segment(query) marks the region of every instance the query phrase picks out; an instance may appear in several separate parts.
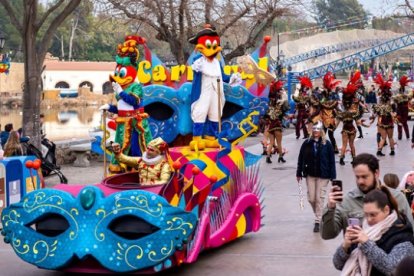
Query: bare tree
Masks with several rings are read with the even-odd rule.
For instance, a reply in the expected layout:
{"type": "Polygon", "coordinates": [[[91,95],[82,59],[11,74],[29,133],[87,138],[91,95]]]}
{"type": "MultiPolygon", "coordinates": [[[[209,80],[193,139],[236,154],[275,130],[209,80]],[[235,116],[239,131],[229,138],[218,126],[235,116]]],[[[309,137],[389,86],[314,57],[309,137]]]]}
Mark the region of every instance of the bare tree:
{"type": "Polygon", "coordinates": [[[403,5],[406,9],[407,17],[412,18],[414,18],[414,7],[412,3],[411,4],[409,0],[405,0],[405,5],[403,5]]]}
{"type": "Polygon", "coordinates": [[[23,47],[25,76],[23,100],[23,130],[25,135],[31,136],[35,145],[40,146],[40,122],[39,117],[40,111],[41,89],[41,75],[43,66],[43,62],[51,42],[53,36],[56,30],[81,2],[81,0],[72,0],[68,1],[62,0],[54,1],[52,5],[45,9],[43,13],[40,13],[38,0],[23,0],[22,9],[15,9],[8,0],[0,0],[0,4],[5,8],[12,23],[21,35],[23,47]],[[46,30],[41,36],[40,29],[46,30]]]}
{"type": "Polygon", "coordinates": [[[254,46],[267,28],[269,28],[276,17],[284,15],[295,5],[301,4],[302,0],[244,0],[240,1],[222,0],[182,0],[178,1],[166,0],[108,0],[111,5],[108,9],[120,11],[130,19],[136,20],[144,23],[153,29],[157,32],[157,39],[167,42],[170,46],[170,50],[180,64],[185,62],[193,49],[187,42],[189,38],[202,28],[205,23],[209,23],[216,27],[219,34],[232,41],[238,41],[237,45],[231,45],[235,48],[230,53],[226,55],[226,60],[242,55],[250,48],[254,46]]]}

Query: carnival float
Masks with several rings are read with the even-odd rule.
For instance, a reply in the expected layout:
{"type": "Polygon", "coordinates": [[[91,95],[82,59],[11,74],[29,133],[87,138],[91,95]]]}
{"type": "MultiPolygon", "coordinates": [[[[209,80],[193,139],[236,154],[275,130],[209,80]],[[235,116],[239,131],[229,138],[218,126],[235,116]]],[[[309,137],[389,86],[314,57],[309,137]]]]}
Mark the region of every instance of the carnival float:
{"type": "Polygon", "coordinates": [[[131,272],[154,273],[183,264],[195,262],[203,250],[219,247],[248,233],[259,231],[262,225],[263,192],[258,167],[260,157],[247,152],[239,143],[256,130],[260,115],[264,115],[267,105],[268,85],[275,77],[268,72],[267,51],[268,36],[253,54],[239,58],[238,65],[226,66],[221,55],[220,39],[213,27],[207,26],[189,41],[196,49],[186,65],[178,65],[169,69],[148,48],[144,38],[137,36],[127,36],[124,42],[118,46],[115,73],[110,76],[117,103],[100,106],[104,114],[111,113],[115,115],[109,125],[115,132],[110,169],[112,174],[100,183],[86,186],[60,184],[52,188],[36,189],[24,195],[20,201],[5,208],[1,216],[4,239],[21,259],[42,269],[89,273],[127,273],[131,272]],[[143,53],[141,61],[139,47],[143,53]]]}

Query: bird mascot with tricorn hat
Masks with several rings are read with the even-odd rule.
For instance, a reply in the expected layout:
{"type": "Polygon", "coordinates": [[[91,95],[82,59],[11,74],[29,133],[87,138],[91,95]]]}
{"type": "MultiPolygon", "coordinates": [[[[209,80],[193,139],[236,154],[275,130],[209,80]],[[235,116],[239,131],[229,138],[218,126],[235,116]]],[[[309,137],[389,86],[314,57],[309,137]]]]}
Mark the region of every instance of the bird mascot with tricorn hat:
{"type": "Polygon", "coordinates": [[[202,150],[207,147],[217,148],[219,146],[217,138],[220,130],[221,117],[225,101],[223,81],[227,82],[233,86],[241,83],[241,77],[239,73],[234,74],[230,77],[224,74],[223,67],[219,60],[219,54],[222,49],[220,45],[220,38],[216,30],[212,26],[207,24],[206,26],[188,41],[192,44],[195,44],[195,50],[201,54],[196,56],[191,66],[194,73],[191,95],[191,117],[193,121],[193,138],[190,144],[190,149],[195,149],[202,150]]]}

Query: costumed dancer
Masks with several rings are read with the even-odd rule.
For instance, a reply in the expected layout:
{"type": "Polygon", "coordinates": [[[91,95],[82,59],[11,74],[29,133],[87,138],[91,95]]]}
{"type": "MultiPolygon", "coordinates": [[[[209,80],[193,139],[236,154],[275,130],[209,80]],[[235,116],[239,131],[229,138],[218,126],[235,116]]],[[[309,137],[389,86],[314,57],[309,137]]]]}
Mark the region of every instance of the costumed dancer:
{"type": "Polygon", "coordinates": [[[356,118],[356,122],[359,135],[358,138],[364,138],[362,128],[362,118],[365,111],[366,109],[367,111],[367,106],[365,102],[365,88],[360,78],[360,74],[361,75],[359,71],[356,71],[354,74],[355,80],[357,75],[358,76],[358,80],[354,83],[358,86],[357,94],[356,92],[356,97],[358,100],[358,110],[359,108],[358,117],[356,118]]]}
{"type": "MultiPolygon", "coordinates": [[[[136,79],[138,68],[138,64],[139,52],[137,46],[145,43],[145,39],[138,36],[127,36],[124,43],[118,45],[117,52],[115,73],[109,77],[113,87],[117,104],[115,105],[106,104],[101,106],[99,110],[106,110],[117,115],[115,120],[116,124],[115,143],[121,144],[121,152],[126,155],[135,156],[141,156],[146,149],[147,143],[152,140],[152,136],[147,119],[149,116],[144,112],[143,103],[143,90],[141,84],[136,79]]],[[[112,155],[111,163],[108,170],[112,173],[120,173],[126,170],[121,167],[116,158],[112,155]]]]}
{"type": "Polygon", "coordinates": [[[308,138],[309,134],[307,128],[306,121],[307,123],[309,105],[311,90],[313,86],[310,78],[305,76],[306,77],[298,77],[300,83],[300,87],[297,91],[292,97],[296,104],[295,107],[297,113],[296,126],[296,139],[299,139],[300,135],[300,130],[302,127],[303,133],[303,138],[308,138]]]}
{"type": "Polygon", "coordinates": [[[321,94],[318,86],[312,91],[312,93],[309,97],[309,101],[308,114],[309,114],[307,126],[308,132],[312,131],[313,126],[319,122],[321,121],[321,105],[320,107],[321,94]]]}
{"type": "Polygon", "coordinates": [[[320,106],[321,118],[324,126],[324,130],[326,134],[328,134],[331,143],[334,149],[334,153],[339,153],[334,135],[334,132],[337,126],[336,123],[336,109],[339,100],[339,96],[334,90],[341,81],[335,79],[334,75],[330,72],[327,72],[323,78],[323,85],[325,89],[322,92],[322,97],[320,101],[320,106]]]}
{"type": "Polygon", "coordinates": [[[394,124],[394,119],[395,115],[393,106],[391,103],[391,99],[392,93],[391,91],[392,81],[384,81],[384,80],[381,74],[377,74],[377,75],[374,79],[375,83],[379,85],[380,91],[380,99],[379,104],[373,105],[373,113],[371,117],[371,125],[377,116],[378,118],[377,123],[378,131],[381,135],[381,139],[378,146],[377,156],[386,156],[382,153],[382,149],[388,136],[389,140],[391,150],[390,154],[391,156],[395,155],[395,142],[393,138],[394,124]]]}
{"type": "Polygon", "coordinates": [[[269,96],[269,100],[268,109],[266,115],[268,115],[268,121],[269,123],[268,128],[269,138],[270,142],[267,149],[267,154],[266,163],[272,163],[271,156],[275,141],[276,139],[277,147],[277,151],[279,156],[278,161],[284,163],[286,162],[283,157],[282,136],[283,126],[282,121],[285,114],[289,108],[287,99],[287,95],[283,88],[283,82],[279,80],[274,82],[270,85],[269,96]]]}
{"type": "Polygon", "coordinates": [[[135,169],[139,174],[139,183],[144,186],[153,185],[166,184],[169,180],[171,176],[172,170],[169,164],[165,155],[168,151],[168,145],[162,138],[158,137],[147,144],[147,148],[141,157],[131,157],[123,154],[121,150],[120,144],[116,143],[112,144],[113,151],[118,162],[125,164],[135,169]]]}
{"type": "Polygon", "coordinates": [[[407,125],[409,109],[408,104],[410,103],[408,102],[412,100],[412,93],[406,93],[406,87],[410,81],[408,77],[406,76],[402,76],[399,81],[400,83],[400,87],[398,91],[398,94],[393,97],[393,100],[396,105],[396,110],[398,123],[397,127],[398,131],[398,140],[402,140],[402,130],[404,129],[405,134],[407,139],[411,138],[410,137],[408,123],[407,125]]]}
{"type": "Polygon", "coordinates": [[[200,31],[193,37],[189,39],[189,42],[196,45],[194,49],[202,54],[197,56],[191,66],[194,73],[194,78],[192,83],[191,102],[191,117],[193,121],[193,138],[189,145],[191,149],[198,148],[200,151],[206,147],[218,148],[219,144],[217,139],[219,130],[219,124],[225,101],[223,81],[227,82],[231,85],[237,85],[241,83],[241,77],[239,73],[234,74],[230,77],[224,74],[223,68],[217,56],[222,49],[220,46],[220,38],[214,28],[207,24],[204,29],[200,31]]]}
{"type": "Polygon", "coordinates": [[[348,143],[351,151],[352,159],[356,156],[356,152],[354,142],[356,135],[356,129],[354,125],[354,121],[356,122],[359,118],[359,100],[356,96],[356,92],[358,88],[358,84],[359,76],[355,76],[351,79],[347,85],[347,87],[343,90],[342,101],[343,109],[337,111],[337,116],[338,120],[342,121],[343,125],[341,133],[342,135],[342,146],[340,156],[340,165],[345,165],[344,160],[345,156],[348,143]]]}

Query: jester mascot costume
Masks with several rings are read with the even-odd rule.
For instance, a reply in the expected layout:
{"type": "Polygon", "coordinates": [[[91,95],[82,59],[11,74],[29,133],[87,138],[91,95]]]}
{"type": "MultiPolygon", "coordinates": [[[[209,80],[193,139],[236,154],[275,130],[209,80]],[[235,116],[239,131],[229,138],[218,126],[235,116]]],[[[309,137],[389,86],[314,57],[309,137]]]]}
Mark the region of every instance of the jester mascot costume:
{"type": "Polygon", "coordinates": [[[189,42],[196,45],[195,48],[200,54],[196,56],[192,65],[192,69],[194,73],[194,77],[192,85],[191,100],[191,117],[193,121],[193,139],[190,143],[190,148],[202,150],[207,147],[219,147],[217,139],[220,122],[225,100],[223,81],[233,84],[241,80],[240,74],[234,74],[231,78],[224,74],[223,67],[217,56],[221,50],[220,43],[220,39],[215,29],[207,24],[204,29],[200,31],[193,37],[189,39],[189,42]]]}
{"type": "Polygon", "coordinates": [[[411,138],[410,137],[409,132],[409,128],[407,123],[408,119],[409,108],[408,105],[412,98],[412,93],[406,93],[406,87],[410,81],[408,77],[403,75],[400,79],[400,87],[397,95],[394,96],[393,99],[397,106],[397,115],[398,123],[397,127],[398,133],[398,140],[402,140],[403,128],[407,139],[411,138]]]}
{"type": "MultiPolygon", "coordinates": [[[[137,45],[145,43],[145,39],[138,36],[127,36],[123,44],[118,45],[116,60],[117,64],[115,70],[114,75],[110,75],[110,80],[114,89],[115,97],[117,101],[117,105],[112,105],[106,104],[100,107],[100,110],[106,110],[117,115],[115,120],[117,124],[115,138],[115,143],[121,144],[121,152],[126,155],[133,156],[140,156],[145,152],[147,143],[152,140],[152,137],[147,119],[149,115],[144,112],[143,103],[143,90],[141,84],[135,80],[137,75],[139,53],[137,45]]],[[[120,173],[126,170],[119,164],[116,158],[112,155],[111,163],[108,170],[112,173],[120,173]]]]}

